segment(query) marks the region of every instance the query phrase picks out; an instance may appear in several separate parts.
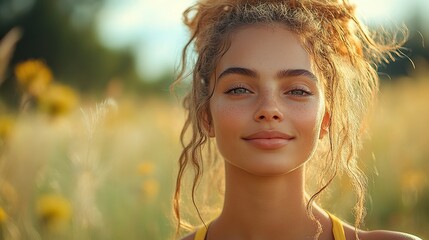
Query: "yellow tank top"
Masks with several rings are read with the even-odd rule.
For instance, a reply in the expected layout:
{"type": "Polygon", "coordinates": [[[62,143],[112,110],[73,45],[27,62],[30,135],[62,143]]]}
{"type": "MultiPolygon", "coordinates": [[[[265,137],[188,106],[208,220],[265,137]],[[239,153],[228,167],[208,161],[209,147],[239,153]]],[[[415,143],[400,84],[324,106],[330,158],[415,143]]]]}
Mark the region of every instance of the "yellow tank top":
{"type": "MultiPolygon", "coordinates": [[[[332,222],[332,232],[335,240],[346,240],[345,234],[341,220],[336,217],[335,216],[328,213],[332,222]]],[[[197,231],[195,235],[194,240],[205,240],[207,229],[206,227],[202,227],[197,231]]]]}

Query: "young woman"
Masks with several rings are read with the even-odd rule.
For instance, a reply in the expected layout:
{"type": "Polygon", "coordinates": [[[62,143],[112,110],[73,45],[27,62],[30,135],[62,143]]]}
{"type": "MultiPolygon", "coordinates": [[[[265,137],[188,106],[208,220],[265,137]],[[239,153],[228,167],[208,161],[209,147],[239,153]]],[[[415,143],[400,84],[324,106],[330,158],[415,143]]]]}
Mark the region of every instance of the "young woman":
{"type": "Polygon", "coordinates": [[[185,12],[185,23],[190,28],[192,36],[183,53],[182,70],[175,84],[186,79],[188,47],[195,47],[196,62],[192,64],[192,88],[185,99],[188,117],[182,133],[183,152],[181,156],[174,203],[180,229],[183,225],[179,209],[181,185],[185,171],[191,167],[194,171],[192,197],[194,201],[197,186],[203,172],[203,166],[209,159],[203,158],[203,149],[213,141],[224,161],[225,187],[223,208],[219,216],[185,238],[185,240],[296,239],[419,239],[405,233],[382,231],[364,231],[357,229],[364,216],[365,177],[357,165],[356,153],[359,148],[363,132],[363,120],[376,94],[378,85],[375,63],[390,60],[401,43],[376,40],[357,19],[352,8],[346,1],[326,0],[289,1],[259,0],[205,0],[197,3],[185,12]],[[352,182],[357,194],[355,210],[356,221],[354,226],[345,223],[316,205],[314,201],[339,174],[346,174],[352,182]],[[310,193],[306,185],[319,183],[315,191],[310,193]],[[310,165],[315,169],[308,175],[310,165]]]}

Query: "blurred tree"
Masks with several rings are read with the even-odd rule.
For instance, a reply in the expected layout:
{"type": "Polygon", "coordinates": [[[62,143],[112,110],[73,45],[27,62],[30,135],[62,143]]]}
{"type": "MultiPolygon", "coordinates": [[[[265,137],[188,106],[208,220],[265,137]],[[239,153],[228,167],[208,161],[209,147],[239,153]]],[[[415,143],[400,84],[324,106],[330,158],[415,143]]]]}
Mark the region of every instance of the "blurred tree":
{"type": "MultiPolygon", "coordinates": [[[[429,44],[429,26],[425,23],[424,16],[422,16],[423,11],[420,11],[420,4],[415,4],[415,8],[408,13],[409,18],[405,20],[405,24],[409,31],[409,39],[401,51],[406,54],[409,59],[405,57],[403,58],[399,58],[394,62],[390,63],[387,65],[381,65],[378,70],[382,75],[382,79],[386,80],[389,79],[395,79],[395,77],[402,76],[411,75],[414,70],[413,67],[414,67],[410,60],[424,60],[429,62],[429,48],[427,47],[429,44]],[[385,77],[386,73],[389,77],[385,77]]],[[[414,66],[418,68],[422,66],[414,66]]]]}
{"type": "MultiPolygon", "coordinates": [[[[17,26],[22,29],[23,35],[18,44],[10,64],[6,79],[12,79],[12,68],[17,63],[27,59],[35,58],[44,60],[53,70],[59,81],[65,82],[83,91],[91,91],[104,88],[111,79],[121,79],[125,81],[125,85],[135,85],[139,80],[135,70],[134,59],[130,50],[113,51],[102,46],[97,39],[94,29],[94,20],[97,10],[104,4],[102,0],[89,1],[79,0],[0,0],[0,36],[4,36],[11,28],[17,26]]],[[[3,99],[9,102],[16,100],[16,88],[13,81],[7,80],[0,90],[3,99]]]]}
{"type": "MultiPolygon", "coordinates": [[[[70,84],[82,91],[91,92],[95,90],[104,89],[112,79],[121,82],[121,86],[140,92],[168,93],[167,89],[172,77],[172,73],[167,73],[159,79],[151,81],[142,81],[135,70],[135,61],[132,48],[121,50],[111,50],[101,45],[95,33],[95,18],[106,0],[0,0],[0,37],[4,36],[11,28],[18,26],[22,29],[23,35],[17,46],[6,76],[6,82],[0,89],[1,98],[9,102],[17,99],[17,94],[11,70],[16,63],[32,58],[42,59],[51,67],[58,80],[70,84]]],[[[425,59],[429,62],[429,49],[424,47],[419,32],[428,35],[429,31],[423,21],[417,5],[415,11],[408,15],[412,16],[407,25],[410,30],[410,39],[405,47],[404,52],[412,59],[425,59]]],[[[388,74],[392,79],[399,75],[408,75],[412,69],[412,64],[408,59],[404,58],[385,66],[380,66],[379,72],[388,74]]]]}

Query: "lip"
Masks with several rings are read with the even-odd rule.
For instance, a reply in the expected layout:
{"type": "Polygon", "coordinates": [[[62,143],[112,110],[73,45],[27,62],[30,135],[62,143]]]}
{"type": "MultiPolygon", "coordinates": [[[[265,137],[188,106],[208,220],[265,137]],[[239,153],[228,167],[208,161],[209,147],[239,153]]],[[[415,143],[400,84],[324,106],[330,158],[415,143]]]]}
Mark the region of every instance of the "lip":
{"type": "Polygon", "coordinates": [[[257,132],[242,138],[242,139],[256,147],[261,149],[268,150],[272,150],[280,148],[286,146],[290,141],[294,139],[294,137],[285,133],[277,131],[260,131],[258,132],[257,132]]]}

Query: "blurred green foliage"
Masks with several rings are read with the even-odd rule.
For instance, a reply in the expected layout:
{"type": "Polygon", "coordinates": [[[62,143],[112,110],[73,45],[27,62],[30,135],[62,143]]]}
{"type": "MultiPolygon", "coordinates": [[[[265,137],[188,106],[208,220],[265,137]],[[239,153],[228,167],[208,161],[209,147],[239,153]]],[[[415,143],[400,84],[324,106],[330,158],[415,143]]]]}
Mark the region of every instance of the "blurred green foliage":
{"type": "MultiPolygon", "coordinates": [[[[392,62],[387,65],[383,64],[379,66],[379,72],[381,73],[382,80],[391,79],[397,79],[397,77],[407,76],[412,75],[412,73],[415,69],[413,68],[425,67],[423,66],[413,65],[412,61],[414,62],[415,60],[423,62],[422,60],[429,61],[429,48],[427,47],[429,44],[429,26],[426,24],[423,16],[419,14],[420,10],[416,9],[410,12],[407,19],[405,19],[405,25],[408,30],[409,35],[408,40],[401,50],[401,51],[407,55],[407,57],[396,59],[396,61],[392,62]],[[389,76],[386,78],[382,77],[384,76],[389,76]]],[[[383,26],[388,29],[393,26],[383,26]]]]}
{"type": "Polygon", "coordinates": [[[13,27],[21,28],[23,35],[17,45],[6,74],[6,81],[0,90],[1,100],[17,106],[18,99],[13,79],[13,67],[18,63],[28,59],[40,59],[46,62],[52,69],[55,75],[60,77],[59,81],[73,86],[81,92],[96,92],[105,89],[111,81],[120,81],[122,86],[127,89],[139,92],[156,92],[160,94],[168,93],[168,85],[171,80],[171,74],[167,73],[157,81],[146,81],[136,74],[135,60],[131,49],[113,50],[102,46],[97,38],[95,30],[95,20],[98,10],[103,6],[104,0],[89,1],[53,0],[0,0],[0,39],[13,27]]]}
{"type": "MultiPolygon", "coordinates": [[[[0,0],[0,37],[3,37],[11,28],[19,26],[24,34],[18,43],[7,73],[6,78],[13,78],[13,67],[19,62],[29,59],[40,59],[45,61],[52,69],[55,75],[60,77],[59,81],[69,84],[83,92],[92,92],[106,89],[111,81],[119,81],[124,88],[139,93],[168,94],[168,86],[173,77],[171,72],[167,72],[158,79],[143,79],[137,74],[135,61],[132,47],[115,51],[102,46],[96,34],[96,20],[97,14],[104,5],[106,0],[95,0],[91,1],[77,0],[0,0]]],[[[410,31],[410,38],[403,50],[411,59],[424,59],[429,60],[429,49],[423,46],[429,44],[427,39],[423,39],[423,35],[428,35],[429,30],[423,21],[423,17],[417,14],[419,9],[415,9],[414,13],[410,13],[406,23],[410,31]]],[[[380,66],[379,72],[388,75],[392,78],[403,75],[408,75],[413,68],[412,63],[408,59],[404,58],[386,66],[380,66]]],[[[9,80],[0,88],[1,100],[6,101],[10,104],[17,104],[16,89],[14,82],[9,80]]]]}
{"type": "MultiPolygon", "coordinates": [[[[56,75],[62,77],[61,81],[70,82],[81,90],[93,90],[105,87],[108,81],[113,78],[123,79],[127,84],[135,88],[144,82],[135,72],[135,61],[132,53],[133,49],[113,50],[101,45],[95,33],[95,19],[106,0],[85,1],[81,0],[0,0],[0,37],[4,36],[12,27],[18,26],[22,28],[24,34],[16,49],[11,65],[29,58],[44,59],[53,70],[56,75]]],[[[417,9],[410,14],[406,24],[410,30],[410,39],[406,45],[404,50],[411,59],[422,58],[429,59],[429,49],[424,47],[424,42],[428,45],[428,39],[423,39],[422,35],[428,35],[429,31],[417,9]]],[[[412,68],[412,64],[406,59],[401,59],[396,62],[380,68],[380,72],[384,72],[394,77],[400,75],[407,75],[412,68]]],[[[171,82],[171,74],[166,74],[171,82]]],[[[166,80],[164,76],[161,80],[166,80]]],[[[140,86],[145,88],[150,86],[140,86]]]]}

